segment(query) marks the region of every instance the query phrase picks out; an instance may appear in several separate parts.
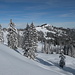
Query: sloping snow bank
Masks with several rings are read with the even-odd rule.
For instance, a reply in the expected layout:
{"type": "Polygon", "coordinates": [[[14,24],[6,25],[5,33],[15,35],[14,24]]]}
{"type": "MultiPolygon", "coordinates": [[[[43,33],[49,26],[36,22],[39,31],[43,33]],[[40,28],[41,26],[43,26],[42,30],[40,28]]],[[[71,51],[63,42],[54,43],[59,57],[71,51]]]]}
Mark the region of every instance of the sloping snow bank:
{"type": "Polygon", "coordinates": [[[11,49],[4,45],[0,44],[0,75],[51,75],[49,74],[54,75],[61,75],[59,73],[53,72],[49,70],[47,70],[38,66],[39,65],[35,64],[33,60],[28,59],[20,54],[11,49]]]}
{"type": "Polygon", "coordinates": [[[60,62],[59,54],[50,54],[38,53],[37,60],[38,58],[37,62],[38,60],[38,66],[42,67],[48,70],[52,70],[52,71],[56,72],[61,75],[75,75],[75,58],[73,58],[69,56],[66,56],[65,54],[66,59],[65,57],[65,63],[66,63],[64,67],[64,68],[59,67],[59,60],[60,62]],[[41,65],[40,66],[40,64],[41,64],[41,65]]]}

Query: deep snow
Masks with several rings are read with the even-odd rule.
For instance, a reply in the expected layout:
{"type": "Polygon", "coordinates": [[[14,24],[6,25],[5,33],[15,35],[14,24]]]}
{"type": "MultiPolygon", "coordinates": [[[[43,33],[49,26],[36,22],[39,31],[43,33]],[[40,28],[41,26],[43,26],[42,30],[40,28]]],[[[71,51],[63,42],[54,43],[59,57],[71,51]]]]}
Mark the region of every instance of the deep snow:
{"type": "Polygon", "coordinates": [[[63,69],[58,66],[60,65],[58,65],[60,58],[59,60],[59,55],[55,54],[51,54],[37,53],[35,54],[37,55],[35,60],[34,60],[27,58],[19,53],[15,51],[4,45],[0,44],[0,75],[75,75],[75,58],[74,58],[67,56],[66,57],[66,65],[63,69]]]}
{"type": "Polygon", "coordinates": [[[0,44],[0,75],[50,75],[50,73],[53,75],[55,75],[53,74],[60,75],[58,73],[50,71],[40,67],[33,62],[33,60],[28,59],[25,57],[21,55],[15,51],[5,46],[0,44]]]}

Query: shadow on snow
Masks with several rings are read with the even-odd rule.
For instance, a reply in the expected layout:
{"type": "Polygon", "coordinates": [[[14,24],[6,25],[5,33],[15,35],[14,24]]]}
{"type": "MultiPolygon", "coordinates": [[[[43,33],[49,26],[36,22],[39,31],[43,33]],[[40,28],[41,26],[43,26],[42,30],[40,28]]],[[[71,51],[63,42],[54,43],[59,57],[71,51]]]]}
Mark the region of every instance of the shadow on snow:
{"type": "Polygon", "coordinates": [[[65,67],[64,69],[63,67],[63,70],[71,73],[74,75],[75,75],[75,69],[73,69],[69,67],[65,67]]]}
{"type": "Polygon", "coordinates": [[[69,67],[64,66],[63,68],[59,67],[59,64],[51,61],[50,60],[48,61],[54,64],[54,65],[63,70],[73,74],[74,75],[75,75],[75,69],[73,69],[69,67]]]}
{"type": "Polygon", "coordinates": [[[52,66],[53,65],[44,60],[39,58],[35,58],[38,60],[36,61],[44,65],[48,66],[52,66]]]}

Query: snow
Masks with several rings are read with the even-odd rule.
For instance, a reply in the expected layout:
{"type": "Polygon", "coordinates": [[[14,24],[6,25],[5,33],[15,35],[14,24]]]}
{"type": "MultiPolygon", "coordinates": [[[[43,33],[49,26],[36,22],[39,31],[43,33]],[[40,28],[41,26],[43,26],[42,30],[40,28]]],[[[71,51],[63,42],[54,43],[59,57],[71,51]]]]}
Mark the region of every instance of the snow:
{"type": "MultiPolygon", "coordinates": [[[[74,58],[67,56],[66,57],[66,65],[63,69],[58,66],[60,65],[58,65],[60,58],[59,60],[59,55],[57,54],[48,54],[40,53],[36,53],[37,55],[35,60],[34,60],[27,58],[14,50],[9,48],[10,47],[8,47],[4,45],[0,44],[0,75],[75,75],[75,65],[74,61],[75,63],[75,58],[74,58]]],[[[20,50],[22,49],[18,49],[20,50]]],[[[23,51],[19,51],[21,52],[23,51]]]]}
{"type": "Polygon", "coordinates": [[[51,32],[50,33],[56,34],[56,32],[47,30],[45,27],[36,27],[37,32],[38,31],[42,31],[44,34],[44,38],[49,39],[53,39],[54,41],[54,38],[47,38],[46,35],[47,37],[47,32],[51,32]]]}
{"type": "MultiPolygon", "coordinates": [[[[38,46],[37,51],[39,53],[36,53],[36,59],[34,60],[30,60],[32,59],[27,58],[24,56],[23,55],[23,50],[20,48],[19,47],[17,51],[16,51],[12,49],[11,49],[8,47],[4,45],[0,44],[0,75],[75,75],[75,58],[74,58],[67,56],[66,57],[66,61],[65,59],[66,64],[63,69],[59,67],[59,59],[60,61],[59,56],[58,54],[48,54],[40,53],[44,44],[40,42],[38,42],[38,46]]],[[[8,32],[6,31],[3,32],[4,36],[4,44],[8,45],[7,44],[7,39],[6,39],[8,32]]],[[[37,27],[37,30],[41,30],[45,33],[48,31],[48,29],[47,31],[45,27],[43,30],[40,26],[38,29],[37,27]]],[[[54,48],[53,44],[51,47],[54,48]]]]}
{"type": "Polygon", "coordinates": [[[46,41],[47,39],[50,40],[48,39],[52,40],[50,39],[54,40],[54,38],[49,37],[45,37],[46,41]]]}
{"type": "Polygon", "coordinates": [[[23,36],[23,31],[18,31],[19,35],[22,36],[23,36]]]}
{"type": "Polygon", "coordinates": [[[7,36],[8,32],[7,31],[3,31],[3,32],[4,44],[8,45],[7,44],[8,40],[7,42],[7,36]]]}
{"type": "Polygon", "coordinates": [[[37,62],[43,63],[41,64],[45,64],[40,66],[48,70],[53,70],[51,71],[56,72],[61,75],[75,75],[75,64],[74,61],[75,63],[75,58],[74,58],[67,56],[66,57],[66,61],[65,59],[66,64],[64,68],[63,69],[59,67],[58,63],[59,65],[59,59],[60,61],[59,56],[58,54],[47,54],[39,53],[41,54],[37,54],[39,55],[37,56],[39,61],[37,62]],[[40,58],[41,58],[41,59],[40,60],[40,58]]]}
{"type": "Polygon", "coordinates": [[[42,41],[38,41],[37,46],[38,44],[37,51],[38,53],[42,51],[42,47],[44,47],[44,44],[40,42],[42,41]]]}
{"type": "Polygon", "coordinates": [[[54,75],[54,74],[58,75],[58,74],[51,72],[53,71],[46,70],[40,67],[35,64],[34,64],[33,60],[27,59],[27,58],[23,56],[11,49],[5,46],[0,44],[0,75],[49,75],[50,73],[54,75]]]}
{"type": "Polygon", "coordinates": [[[38,31],[42,31],[45,35],[45,33],[50,32],[54,34],[56,34],[56,32],[47,30],[46,28],[38,27],[36,27],[37,32],[38,31]]]}

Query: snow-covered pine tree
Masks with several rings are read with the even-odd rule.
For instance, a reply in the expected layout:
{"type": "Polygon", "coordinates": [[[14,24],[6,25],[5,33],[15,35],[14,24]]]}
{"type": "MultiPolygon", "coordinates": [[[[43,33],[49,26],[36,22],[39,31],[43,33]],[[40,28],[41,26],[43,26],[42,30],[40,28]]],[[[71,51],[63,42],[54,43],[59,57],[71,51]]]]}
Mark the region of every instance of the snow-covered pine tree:
{"type": "Polygon", "coordinates": [[[47,54],[48,54],[48,47],[47,40],[45,38],[44,47],[44,51],[43,52],[47,54]]]}
{"type": "Polygon", "coordinates": [[[23,36],[23,31],[25,30],[21,29],[18,29],[18,47],[22,48],[23,36]]]}
{"type": "Polygon", "coordinates": [[[31,41],[30,36],[29,27],[28,23],[27,26],[23,33],[23,40],[22,47],[24,50],[29,49],[30,45],[29,41],[30,42],[31,41]]]}
{"type": "Polygon", "coordinates": [[[23,39],[22,48],[25,50],[24,54],[27,58],[29,56],[30,58],[30,50],[32,46],[32,41],[30,35],[30,28],[28,24],[27,25],[27,26],[23,34],[23,39]]]}
{"type": "Polygon", "coordinates": [[[12,21],[12,19],[11,19],[9,24],[10,26],[8,28],[8,32],[9,32],[7,36],[8,36],[8,46],[9,46],[13,49],[17,49],[18,42],[17,35],[17,28],[16,30],[15,25],[12,21]]]}
{"type": "Polygon", "coordinates": [[[65,64],[65,58],[67,57],[64,56],[63,49],[61,49],[61,52],[59,58],[61,58],[59,64],[59,66],[63,68],[63,67],[65,64]]]}
{"type": "Polygon", "coordinates": [[[0,23],[0,43],[3,43],[4,40],[3,37],[2,27],[0,23]]]}
{"type": "Polygon", "coordinates": [[[37,46],[36,42],[37,44],[37,34],[34,24],[33,26],[33,22],[29,27],[28,23],[27,26],[24,32],[24,37],[22,47],[25,51],[24,55],[28,57],[28,56],[33,59],[35,58],[35,50],[37,46]]]}
{"type": "Polygon", "coordinates": [[[30,28],[30,34],[32,35],[30,35],[32,42],[33,40],[32,47],[33,45],[33,50],[36,51],[37,45],[38,40],[37,31],[33,23],[31,23],[30,28]]]}

